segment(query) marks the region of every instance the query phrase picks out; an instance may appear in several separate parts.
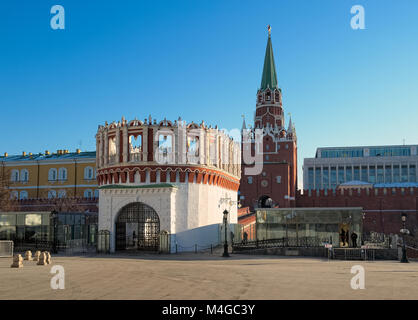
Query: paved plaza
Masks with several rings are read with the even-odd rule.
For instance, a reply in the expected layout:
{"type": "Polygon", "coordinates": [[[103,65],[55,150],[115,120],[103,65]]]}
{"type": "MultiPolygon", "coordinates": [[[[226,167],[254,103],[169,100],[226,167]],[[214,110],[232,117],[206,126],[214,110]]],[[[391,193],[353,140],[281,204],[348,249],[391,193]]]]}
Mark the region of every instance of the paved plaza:
{"type": "Polygon", "coordinates": [[[373,262],[355,261],[330,261],[323,259],[292,257],[234,255],[230,258],[222,258],[218,255],[188,253],[175,255],[160,255],[144,254],[139,256],[117,255],[73,256],[52,256],[52,264],[47,266],[38,266],[34,261],[25,261],[22,269],[10,268],[13,258],[0,258],[0,299],[183,299],[331,299],[418,299],[418,262],[403,264],[396,261],[377,261],[373,262]],[[353,290],[350,285],[351,280],[354,275],[350,273],[352,265],[362,265],[365,270],[365,289],[353,290]],[[51,267],[55,265],[62,265],[65,271],[65,289],[51,289],[51,267]]]}

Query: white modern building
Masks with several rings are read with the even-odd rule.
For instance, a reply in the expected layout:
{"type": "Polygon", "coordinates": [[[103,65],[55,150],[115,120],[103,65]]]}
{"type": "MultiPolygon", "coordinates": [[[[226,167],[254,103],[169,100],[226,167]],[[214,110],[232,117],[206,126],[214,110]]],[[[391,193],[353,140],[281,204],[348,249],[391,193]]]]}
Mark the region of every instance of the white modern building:
{"type": "Polygon", "coordinates": [[[305,190],[334,189],[341,185],[354,184],[352,185],[370,184],[374,187],[383,187],[418,186],[417,170],[418,162],[418,145],[395,145],[391,146],[372,146],[318,148],[316,154],[315,158],[305,158],[303,168],[303,184],[305,190]]]}

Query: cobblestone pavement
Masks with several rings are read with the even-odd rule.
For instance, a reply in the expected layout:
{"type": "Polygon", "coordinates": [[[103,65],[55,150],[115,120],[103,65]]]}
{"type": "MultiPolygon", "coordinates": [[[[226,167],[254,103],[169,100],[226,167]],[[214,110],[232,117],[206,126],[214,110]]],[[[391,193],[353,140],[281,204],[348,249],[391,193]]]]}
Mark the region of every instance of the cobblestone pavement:
{"type": "Polygon", "coordinates": [[[230,258],[223,258],[218,255],[188,253],[175,255],[161,255],[143,254],[139,256],[117,255],[71,256],[52,256],[52,264],[47,266],[38,266],[34,261],[24,261],[24,267],[19,269],[11,268],[12,258],[0,258],[0,299],[183,299],[346,299],[418,299],[418,262],[403,264],[396,261],[331,261],[312,258],[265,256],[234,255],[230,258]],[[365,270],[365,290],[353,290],[350,285],[351,280],[354,275],[350,272],[353,265],[362,265],[365,270]],[[51,290],[51,279],[54,275],[50,273],[52,265],[62,265],[65,271],[65,289],[51,290]]]}

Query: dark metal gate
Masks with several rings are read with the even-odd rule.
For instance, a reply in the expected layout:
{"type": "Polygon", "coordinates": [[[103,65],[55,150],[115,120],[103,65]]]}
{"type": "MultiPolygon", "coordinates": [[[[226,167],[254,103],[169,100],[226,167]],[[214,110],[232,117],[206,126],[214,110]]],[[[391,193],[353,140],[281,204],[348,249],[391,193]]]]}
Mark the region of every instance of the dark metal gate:
{"type": "Polygon", "coordinates": [[[116,250],[125,250],[126,248],[126,222],[117,222],[116,225],[116,250]]]}
{"type": "Polygon", "coordinates": [[[116,250],[144,250],[157,251],[159,248],[159,243],[160,223],[158,215],[152,207],[140,202],[136,202],[127,205],[121,209],[116,222],[116,250]]]}

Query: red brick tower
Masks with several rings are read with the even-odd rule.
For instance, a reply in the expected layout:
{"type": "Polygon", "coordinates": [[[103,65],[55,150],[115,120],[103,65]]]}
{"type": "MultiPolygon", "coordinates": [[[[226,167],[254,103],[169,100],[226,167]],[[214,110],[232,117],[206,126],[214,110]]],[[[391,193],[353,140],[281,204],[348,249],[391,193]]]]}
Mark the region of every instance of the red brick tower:
{"type": "Polygon", "coordinates": [[[295,128],[290,118],[287,131],[285,128],[285,122],[282,101],[282,93],[278,85],[270,33],[270,26],[265,58],[261,86],[257,93],[256,110],[254,120],[254,127],[247,129],[244,119],[243,126],[243,133],[251,136],[251,142],[242,144],[242,171],[240,185],[240,197],[242,206],[257,207],[294,207],[297,184],[297,145],[295,128]],[[254,163],[246,163],[244,155],[251,147],[251,156],[255,156],[255,149],[259,155],[258,159],[262,165],[260,172],[254,175],[249,174],[248,168],[255,167],[254,163]],[[262,138],[263,144],[257,144],[254,139],[257,129],[262,129],[262,138]]]}

